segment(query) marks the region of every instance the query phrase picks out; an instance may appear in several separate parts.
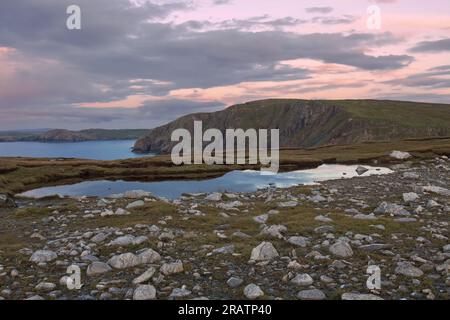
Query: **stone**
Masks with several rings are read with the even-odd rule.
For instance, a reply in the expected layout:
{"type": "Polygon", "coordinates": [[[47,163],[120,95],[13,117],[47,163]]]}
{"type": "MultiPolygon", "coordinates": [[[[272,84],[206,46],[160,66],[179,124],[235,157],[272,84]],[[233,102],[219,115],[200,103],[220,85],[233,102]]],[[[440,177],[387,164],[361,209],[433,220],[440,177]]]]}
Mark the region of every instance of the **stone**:
{"type": "Polygon", "coordinates": [[[289,243],[300,247],[306,247],[309,243],[309,238],[304,237],[300,236],[292,236],[287,239],[288,244],[289,243]]]}
{"type": "Polygon", "coordinates": [[[216,254],[232,254],[234,252],[235,248],[235,246],[233,245],[228,245],[218,248],[214,249],[212,252],[216,254]]]}
{"type": "Polygon", "coordinates": [[[351,293],[343,293],[341,297],[342,300],[383,300],[382,298],[373,294],[369,294],[351,293]]]}
{"type": "Polygon", "coordinates": [[[36,263],[50,262],[56,259],[57,258],[57,254],[55,252],[48,250],[39,250],[35,252],[34,252],[32,256],[30,257],[30,261],[36,263]]]}
{"type": "Polygon", "coordinates": [[[407,152],[397,151],[393,151],[390,153],[390,157],[401,160],[407,159],[411,157],[411,154],[407,152]]]}
{"type": "Polygon", "coordinates": [[[268,226],[264,227],[260,234],[263,235],[269,235],[269,236],[281,239],[283,239],[283,233],[287,231],[287,227],[283,225],[270,225],[272,226],[268,226]]]}
{"type": "Polygon", "coordinates": [[[420,177],[417,173],[411,172],[407,172],[403,173],[402,177],[406,179],[419,179],[420,177]]]}
{"type": "Polygon", "coordinates": [[[120,216],[127,215],[131,215],[129,214],[131,213],[126,210],[122,208],[118,208],[115,212],[114,214],[120,216]]]}
{"type": "Polygon", "coordinates": [[[150,197],[151,195],[151,193],[143,190],[132,190],[124,193],[124,197],[126,198],[133,199],[138,199],[146,197],[150,197]]]}
{"type": "Polygon", "coordinates": [[[329,247],[329,251],[334,255],[338,257],[344,258],[349,257],[353,255],[353,252],[351,246],[346,242],[342,241],[338,241],[329,247]]]}
{"type": "Polygon", "coordinates": [[[209,194],[209,195],[205,197],[205,200],[210,201],[221,201],[222,199],[222,194],[220,193],[213,193],[209,194]]]}
{"type": "Polygon", "coordinates": [[[90,264],[87,269],[87,275],[90,276],[96,276],[104,274],[112,270],[112,268],[107,264],[106,263],[97,261],[90,264]]]}
{"type": "Polygon", "coordinates": [[[183,288],[174,288],[171,293],[169,297],[172,298],[176,299],[177,298],[183,298],[188,296],[191,295],[192,292],[188,290],[187,290],[185,286],[181,287],[183,288]]]}
{"type": "Polygon", "coordinates": [[[163,274],[167,276],[168,275],[179,273],[183,272],[184,270],[183,264],[181,260],[177,260],[177,261],[170,263],[166,263],[161,266],[160,271],[163,274]]]}
{"type": "Polygon", "coordinates": [[[317,221],[326,223],[334,221],[330,218],[326,217],[322,215],[318,215],[320,216],[316,216],[314,220],[317,221]]]}
{"type": "Polygon", "coordinates": [[[450,190],[442,187],[434,186],[426,186],[422,187],[422,191],[434,193],[444,196],[446,196],[450,197],[450,190]]]}
{"type": "Polygon", "coordinates": [[[302,300],[324,300],[326,297],[324,293],[320,290],[316,289],[312,289],[310,290],[304,290],[300,291],[297,295],[298,298],[302,300]]]}
{"type": "Polygon", "coordinates": [[[108,245],[111,246],[127,246],[133,244],[135,237],[132,235],[126,235],[117,238],[109,243],[108,245]]]}
{"type": "Polygon", "coordinates": [[[145,205],[145,204],[143,200],[139,200],[132,202],[127,205],[126,208],[127,209],[132,209],[141,207],[145,205]]]}
{"type": "Polygon", "coordinates": [[[309,200],[316,203],[321,202],[323,202],[327,200],[326,198],[320,195],[315,195],[311,197],[309,197],[309,200]]]}
{"type": "Polygon", "coordinates": [[[112,267],[116,269],[125,269],[137,266],[141,263],[141,259],[139,257],[132,253],[126,253],[122,254],[116,255],[109,259],[108,264],[112,267]]]}
{"type": "Polygon", "coordinates": [[[391,214],[395,216],[408,216],[410,215],[408,211],[404,209],[404,207],[399,205],[386,202],[382,202],[374,211],[374,214],[391,214]]]}
{"type": "Polygon", "coordinates": [[[156,297],[156,290],[154,286],[150,285],[139,285],[134,291],[133,296],[133,300],[154,300],[156,297]]]}
{"type": "Polygon", "coordinates": [[[255,222],[263,224],[266,223],[269,217],[269,215],[267,214],[261,214],[263,215],[255,216],[253,219],[255,222]]]}
{"type": "Polygon", "coordinates": [[[264,296],[264,293],[258,285],[252,283],[252,284],[247,285],[244,289],[244,295],[249,299],[255,299],[264,296]]]}
{"type": "Polygon", "coordinates": [[[358,166],[355,171],[356,171],[358,175],[361,175],[367,172],[368,171],[370,170],[362,166],[358,166]]]}
{"type": "Polygon", "coordinates": [[[145,249],[139,252],[138,258],[139,258],[141,264],[149,264],[157,262],[161,260],[161,257],[159,253],[152,249],[148,248],[149,249],[145,249]]]}
{"type": "Polygon", "coordinates": [[[446,253],[450,252],[450,244],[448,244],[443,247],[443,251],[446,253]]]}
{"type": "Polygon", "coordinates": [[[423,275],[423,271],[418,268],[414,266],[409,262],[398,262],[395,271],[395,273],[410,277],[415,277],[413,278],[420,277],[423,275]]]}
{"type": "Polygon", "coordinates": [[[291,281],[292,283],[297,285],[298,286],[307,286],[312,285],[314,281],[310,275],[306,273],[302,273],[304,274],[297,274],[291,281]]]}
{"type": "Polygon", "coordinates": [[[157,270],[153,267],[151,267],[139,276],[135,278],[132,282],[134,284],[140,284],[145,282],[151,279],[151,276],[152,278],[156,271],[157,270]]]}
{"type": "Polygon", "coordinates": [[[233,277],[235,276],[231,277],[227,280],[227,285],[232,288],[235,288],[239,286],[243,283],[243,279],[242,279],[238,277],[233,277]]]}
{"type": "Polygon", "coordinates": [[[298,204],[298,202],[293,200],[289,201],[283,202],[278,203],[278,207],[285,208],[292,207],[296,207],[298,204]]]}
{"type": "Polygon", "coordinates": [[[419,198],[418,194],[413,192],[408,192],[410,193],[403,193],[403,198],[404,202],[413,202],[419,199],[419,198]]]}
{"type": "Polygon", "coordinates": [[[39,291],[48,292],[54,290],[56,288],[56,284],[48,282],[40,282],[35,288],[35,290],[39,291]]]}
{"type": "Polygon", "coordinates": [[[34,300],[44,300],[44,298],[38,295],[34,295],[24,300],[31,300],[29,301],[34,300]]]}
{"type": "Polygon", "coordinates": [[[372,244],[362,245],[357,248],[364,251],[372,252],[375,251],[390,249],[392,246],[388,244],[380,244],[374,243],[376,244],[372,244]]]}
{"type": "Polygon", "coordinates": [[[252,250],[250,260],[259,261],[264,261],[271,260],[279,256],[278,252],[270,242],[263,242],[260,244],[252,250]]]}

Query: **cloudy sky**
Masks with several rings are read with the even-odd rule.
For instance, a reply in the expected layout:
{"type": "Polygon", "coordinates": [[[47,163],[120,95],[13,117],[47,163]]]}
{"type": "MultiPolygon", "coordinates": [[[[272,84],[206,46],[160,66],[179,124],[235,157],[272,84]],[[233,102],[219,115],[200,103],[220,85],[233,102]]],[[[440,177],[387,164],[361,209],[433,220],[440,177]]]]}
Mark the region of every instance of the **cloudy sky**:
{"type": "Polygon", "coordinates": [[[450,103],[450,1],[438,0],[303,0],[149,0],[0,0],[0,130],[32,128],[151,128],[188,113],[220,110],[230,105],[251,100],[280,97],[313,99],[378,98],[450,103]],[[81,30],[68,30],[66,26],[66,7],[74,4],[81,8],[81,30]],[[381,27],[377,29],[367,27],[368,8],[374,4],[380,9],[381,27]]]}

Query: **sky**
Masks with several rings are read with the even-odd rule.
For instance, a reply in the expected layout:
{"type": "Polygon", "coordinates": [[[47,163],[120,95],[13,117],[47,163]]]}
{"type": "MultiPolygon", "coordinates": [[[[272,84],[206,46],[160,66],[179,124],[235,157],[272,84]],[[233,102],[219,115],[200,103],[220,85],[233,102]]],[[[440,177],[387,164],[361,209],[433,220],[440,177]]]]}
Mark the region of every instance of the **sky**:
{"type": "Polygon", "coordinates": [[[189,113],[217,111],[238,103],[269,98],[332,99],[384,99],[450,103],[450,1],[444,0],[301,0],[82,0],[1,0],[0,5],[0,130],[43,128],[83,129],[88,128],[154,128],[189,113]],[[81,10],[81,30],[68,30],[66,8],[77,4],[81,10]]]}

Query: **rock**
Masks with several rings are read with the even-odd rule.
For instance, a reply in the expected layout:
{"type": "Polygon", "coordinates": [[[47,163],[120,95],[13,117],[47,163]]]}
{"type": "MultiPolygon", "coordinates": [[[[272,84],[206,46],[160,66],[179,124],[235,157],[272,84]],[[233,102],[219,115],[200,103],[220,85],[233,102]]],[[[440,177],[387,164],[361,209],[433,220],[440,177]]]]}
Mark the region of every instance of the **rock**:
{"type": "Polygon", "coordinates": [[[309,200],[316,203],[321,202],[323,202],[327,200],[326,198],[320,195],[315,195],[311,197],[309,197],[309,200]]]}
{"type": "Polygon", "coordinates": [[[109,243],[108,245],[111,246],[127,246],[133,244],[135,237],[132,235],[126,235],[117,238],[109,243]]]}
{"type": "Polygon", "coordinates": [[[136,201],[135,201],[131,203],[129,203],[126,207],[126,209],[132,209],[141,207],[145,205],[144,201],[142,200],[138,200],[136,201]]]}
{"type": "Polygon", "coordinates": [[[154,286],[150,285],[139,285],[134,291],[133,296],[133,300],[154,300],[156,297],[156,290],[154,286]]]}
{"type": "Polygon", "coordinates": [[[29,301],[34,300],[44,300],[44,298],[38,295],[34,295],[24,300],[31,300],[29,301]]]}
{"type": "Polygon", "coordinates": [[[450,198],[450,190],[448,189],[436,186],[424,186],[423,188],[422,186],[422,191],[434,193],[444,196],[449,196],[450,198]]]}
{"type": "Polygon", "coordinates": [[[309,243],[309,238],[304,237],[300,236],[293,236],[289,238],[288,238],[287,242],[294,245],[301,247],[306,247],[309,243]]]}
{"type": "Polygon", "coordinates": [[[395,216],[408,216],[410,215],[408,211],[404,209],[404,207],[399,205],[386,202],[382,202],[374,211],[374,214],[391,214],[395,216]]]}
{"type": "Polygon", "coordinates": [[[317,221],[326,223],[334,221],[330,218],[326,217],[322,215],[318,215],[320,216],[316,216],[314,220],[317,221]]]}
{"type": "Polygon", "coordinates": [[[297,295],[298,298],[302,300],[324,300],[326,297],[324,293],[320,290],[316,289],[311,289],[313,290],[304,290],[300,291],[297,295]]]}
{"type": "Polygon", "coordinates": [[[357,214],[352,217],[352,218],[360,220],[377,220],[377,217],[375,215],[371,214],[357,214]]]}
{"type": "Polygon", "coordinates": [[[17,207],[16,203],[15,202],[12,198],[5,194],[0,194],[0,208],[13,208],[17,207]]]}
{"type": "Polygon", "coordinates": [[[161,266],[160,271],[163,274],[167,276],[168,275],[179,273],[183,272],[184,270],[183,264],[181,260],[177,260],[176,262],[170,263],[166,263],[161,266]]]}
{"type": "Polygon", "coordinates": [[[234,209],[243,205],[244,204],[240,201],[231,201],[233,202],[222,203],[218,204],[217,207],[224,210],[230,210],[234,209]]]}
{"type": "Polygon", "coordinates": [[[244,295],[249,299],[255,299],[265,295],[263,291],[262,291],[260,287],[252,283],[252,284],[247,285],[244,289],[244,295]]]}
{"type": "Polygon", "coordinates": [[[35,252],[34,252],[30,259],[30,261],[35,263],[50,262],[56,259],[57,258],[57,254],[55,252],[48,250],[39,250],[35,252]]]}
{"type": "Polygon", "coordinates": [[[213,250],[213,253],[218,254],[232,254],[234,251],[235,250],[235,246],[233,245],[229,245],[225,246],[222,247],[218,248],[217,248],[213,250]]]}
{"type": "Polygon", "coordinates": [[[410,193],[403,193],[403,198],[404,202],[413,202],[417,200],[418,198],[419,200],[419,198],[418,194],[413,192],[408,192],[410,193]]]}
{"type": "Polygon", "coordinates": [[[243,279],[242,279],[238,277],[232,277],[227,280],[227,285],[232,288],[235,288],[239,286],[243,283],[243,279]]]}
{"type": "Polygon", "coordinates": [[[133,199],[138,199],[146,197],[150,197],[151,195],[151,193],[143,190],[132,190],[124,193],[124,197],[126,198],[133,199]]]}
{"type": "Polygon", "coordinates": [[[126,215],[130,215],[130,212],[129,212],[122,208],[118,208],[115,212],[114,214],[120,216],[126,215]]]}
{"type": "Polygon", "coordinates": [[[293,201],[282,202],[278,203],[278,207],[284,208],[291,207],[295,207],[299,204],[297,203],[299,202],[291,200],[293,201]]]}
{"type": "Polygon", "coordinates": [[[212,193],[205,197],[205,200],[210,201],[221,201],[222,199],[222,194],[220,193],[212,193]]]}
{"type": "Polygon", "coordinates": [[[397,151],[393,151],[390,153],[390,157],[401,160],[407,159],[411,157],[411,154],[407,152],[397,151]]]}
{"type": "Polygon", "coordinates": [[[250,260],[259,261],[264,261],[271,260],[279,256],[278,252],[270,242],[263,242],[260,244],[252,250],[250,260]]]}
{"type": "Polygon", "coordinates": [[[122,254],[116,255],[109,259],[108,264],[112,267],[116,269],[124,269],[134,267],[140,264],[141,263],[141,259],[139,257],[132,253],[126,253],[122,254]]]}
{"type": "Polygon", "coordinates": [[[353,252],[351,246],[347,243],[343,241],[337,241],[337,242],[330,246],[329,249],[329,251],[334,255],[343,258],[349,257],[353,255],[353,252]]]}
{"type": "Polygon", "coordinates": [[[187,290],[185,286],[181,287],[183,288],[174,288],[171,293],[169,297],[172,298],[176,299],[177,298],[183,298],[188,296],[191,295],[192,292],[188,290],[187,290]]]}
{"type": "Polygon", "coordinates": [[[343,293],[341,297],[342,300],[383,300],[382,298],[373,294],[369,294],[351,293],[343,293]]]}
{"type": "Polygon", "coordinates": [[[304,274],[298,274],[290,281],[293,283],[299,286],[307,286],[312,285],[314,281],[310,275],[306,273],[302,273],[304,274]]]}
{"type": "Polygon", "coordinates": [[[430,208],[438,207],[440,206],[439,203],[438,203],[434,200],[430,199],[427,203],[427,207],[430,208]]]}
{"type": "Polygon", "coordinates": [[[157,262],[161,260],[161,257],[159,253],[152,249],[148,248],[149,249],[145,249],[139,253],[138,257],[140,261],[141,264],[149,264],[157,262]]]}
{"type": "Polygon", "coordinates": [[[283,239],[283,233],[287,231],[287,227],[283,225],[270,225],[272,226],[267,226],[262,230],[260,234],[263,235],[268,235],[272,237],[277,237],[275,238],[283,239]]]}
{"type": "Polygon", "coordinates": [[[368,171],[370,170],[362,166],[358,166],[355,171],[356,171],[358,175],[361,175],[367,172],[368,171]]]}
{"type": "Polygon", "coordinates": [[[35,288],[35,290],[40,291],[48,292],[54,290],[56,288],[56,284],[47,282],[40,282],[35,288]]]}
{"type": "Polygon", "coordinates": [[[269,215],[267,214],[261,214],[263,215],[255,216],[253,219],[255,222],[263,224],[266,223],[269,217],[269,215]]]}
{"type": "Polygon", "coordinates": [[[87,275],[90,276],[94,276],[101,275],[108,272],[112,270],[110,266],[107,264],[103,262],[94,262],[90,264],[87,269],[87,275]]]}
{"type": "Polygon", "coordinates": [[[395,273],[410,277],[420,277],[423,275],[423,271],[418,268],[413,266],[410,262],[398,262],[397,264],[397,268],[395,269],[395,273]]]}
{"type": "Polygon", "coordinates": [[[364,251],[372,252],[375,251],[390,249],[392,246],[388,244],[369,244],[365,245],[362,245],[357,248],[364,251]]]}
{"type": "Polygon", "coordinates": [[[156,270],[154,267],[151,267],[142,274],[133,280],[133,284],[140,284],[147,281],[151,279],[151,277],[155,274],[156,270]]]}
{"type": "Polygon", "coordinates": [[[407,172],[403,173],[402,177],[408,179],[419,179],[420,177],[417,173],[411,172],[407,172]]]}
{"type": "Polygon", "coordinates": [[[450,244],[448,244],[443,247],[443,251],[446,253],[450,252],[450,244]]]}

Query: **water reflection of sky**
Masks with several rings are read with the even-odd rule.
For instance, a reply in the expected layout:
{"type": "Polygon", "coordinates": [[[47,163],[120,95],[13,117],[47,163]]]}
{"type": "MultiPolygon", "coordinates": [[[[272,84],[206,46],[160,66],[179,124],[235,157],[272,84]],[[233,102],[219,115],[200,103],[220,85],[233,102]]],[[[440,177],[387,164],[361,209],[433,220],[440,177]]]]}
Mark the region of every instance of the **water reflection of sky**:
{"type": "MultiPolygon", "coordinates": [[[[184,193],[234,192],[252,192],[262,188],[266,188],[271,184],[279,188],[285,188],[301,184],[309,184],[327,180],[343,178],[350,178],[358,175],[356,171],[357,166],[333,165],[323,165],[315,169],[294,171],[269,175],[260,173],[260,171],[253,171],[249,170],[241,171],[232,171],[219,178],[197,181],[182,181],[176,180],[172,181],[150,182],[110,181],[87,181],[70,185],[59,186],[36,189],[23,193],[22,196],[35,197],[41,197],[53,195],[70,196],[84,196],[82,195],[104,197],[113,194],[123,193],[130,190],[143,190],[148,191],[156,196],[174,199],[179,197],[184,193]]],[[[392,172],[390,169],[365,166],[369,170],[361,176],[387,174],[392,172]]]]}

